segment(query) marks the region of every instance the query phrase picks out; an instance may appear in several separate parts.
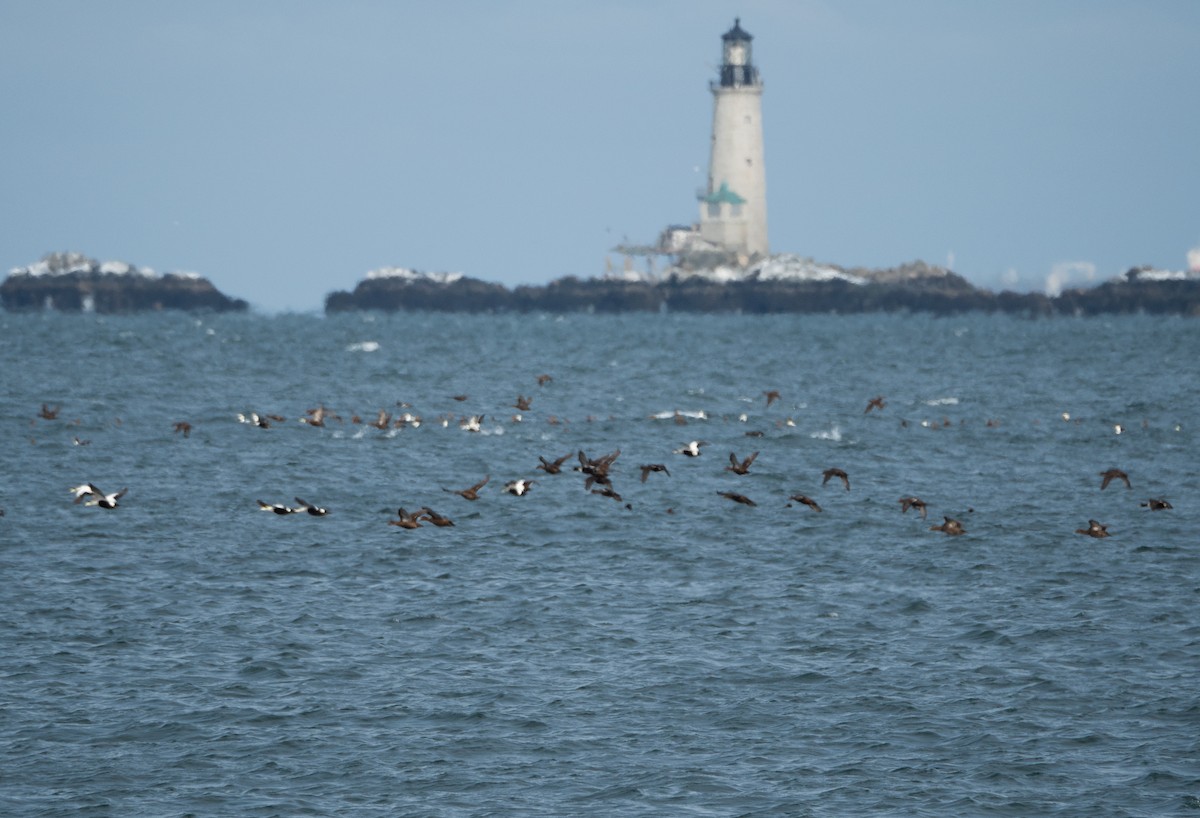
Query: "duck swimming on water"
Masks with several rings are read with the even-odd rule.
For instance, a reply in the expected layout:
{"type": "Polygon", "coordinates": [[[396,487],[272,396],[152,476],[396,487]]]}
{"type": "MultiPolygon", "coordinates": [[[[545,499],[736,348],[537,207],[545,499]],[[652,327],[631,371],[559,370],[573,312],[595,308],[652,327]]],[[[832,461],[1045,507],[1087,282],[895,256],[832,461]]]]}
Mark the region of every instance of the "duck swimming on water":
{"type": "Polygon", "coordinates": [[[1075,533],[1081,534],[1095,538],[1104,538],[1110,536],[1107,530],[1107,525],[1100,523],[1095,520],[1088,520],[1088,528],[1084,529],[1076,529],[1075,533]]]}
{"type": "Polygon", "coordinates": [[[961,522],[956,519],[944,515],[944,523],[941,525],[931,526],[931,530],[941,531],[947,535],[955,536],[966,533],[961,522]]]}

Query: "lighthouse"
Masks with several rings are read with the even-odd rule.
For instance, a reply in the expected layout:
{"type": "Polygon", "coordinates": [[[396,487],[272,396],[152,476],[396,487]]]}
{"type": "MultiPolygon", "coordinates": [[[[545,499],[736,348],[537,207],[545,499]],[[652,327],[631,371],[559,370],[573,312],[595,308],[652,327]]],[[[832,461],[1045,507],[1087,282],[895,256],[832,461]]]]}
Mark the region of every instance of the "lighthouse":
{"type": "Polygon", "coordinates": [[[722,36],[722,60],[718,78],[709,84],[714,100],[711,151],[707,188],[699,193],[700,233],[702,239],[748,260],[768,255],[766,191],[761,104],[763,84],[752,58],[752,36],[740,27],[740,19],[736,19],[733,27],[722,36]]]}

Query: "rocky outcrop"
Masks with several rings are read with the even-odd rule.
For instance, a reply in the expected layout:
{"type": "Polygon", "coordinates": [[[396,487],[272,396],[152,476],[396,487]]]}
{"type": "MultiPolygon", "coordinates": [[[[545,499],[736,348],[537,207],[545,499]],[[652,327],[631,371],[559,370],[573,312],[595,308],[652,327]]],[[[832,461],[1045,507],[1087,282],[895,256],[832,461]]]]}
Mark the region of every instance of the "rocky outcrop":
{"type": "Polygon", "coordinates": [[[364,309],[374,309],[386,311],[413,310],[456,312],[484,312],[510,309],[512,295],[504,286],[462,276],[430,275],[401,271],[405,274],[380,275],[376,273],[359,282],[353,292],[335,292],[327,295],[325,307],[327,313],[364,309]]]}
{"type": "Polygon", "coordinates": [[[1057,312],[1070,314],[1129,313],[1170,314],[1200,317],[1200,278],[1181,274],[1170,274],[1144,267],[1131,268],[1124,276],[1091,288],[1064,290],[1054,301],[1057,312]]]}
{"type": "Polygon", "coordinates": [[[766,313],[800,313],[925,312],[942,315],[979,311],[1035,316],[1124,312],[1144,312],[1200,315],[1200,279],[1165,280],[1133,270],[1122,279],[1088,290],[1070,290],[1055,298],[1041,293],[994,292],[981,289],[951,271],[917,262],[883,270],[846,269],[810,263],[772,266],[769,259],[743,271],[720,268],[712,270],[671,269],[660,279],[631,276],[595,279],[562,278],[545,285],[506,287],[456,275],[418,273],[406,270],[402,274],[371,274],[351,292],[333,292],[326,298],[326,311],[384,310],[600,312],[607,313],[647,311],[766,313]]]}
{"type": "Polygon", "coordinates": [[[243,311],[249,308],[246,301],[225,296],[209,281],[195,274],[179,273],[160,274],[122,262],[99,262],[77,253],[52,253],[33,265],[13,269],[0,287],[0,305],[10,311],[52,309],[69,312],[126,313],[157,310],[243,311]]]}

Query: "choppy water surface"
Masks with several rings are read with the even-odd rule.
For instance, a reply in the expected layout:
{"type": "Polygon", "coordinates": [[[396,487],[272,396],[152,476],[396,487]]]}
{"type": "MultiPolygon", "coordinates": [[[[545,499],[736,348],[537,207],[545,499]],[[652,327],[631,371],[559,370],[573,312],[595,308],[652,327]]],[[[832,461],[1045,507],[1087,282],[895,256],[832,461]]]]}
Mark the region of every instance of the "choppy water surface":
{"type": "Polygon", "coordinates": [[[1197,446],[1200,321],[1142,318],[1025,321],[1003,316],[336,316],[1,316],[3,487],[0,527],[0,811],[5,815],[549,815],[1170,815],[1200,810],[1197,446]],[[581,473],[543,474],[536,464],[584,449],[591,457],[620,449],[611,474],[620,502],[585,491],[581,473]],[[128,491],[114,511],[72,504],[69,487],[85,482],[128,491]],[[399,508],[433,507],[457,524],[408,530],[386,524],[399,508]],[[255,501],[292,503],[295,495],[331,509],[327,517],[262,513],[255,501]],[[379,409],[421,416],[420,427],[370,429],[379,409]],[[319,429],[296,422],[319,403],[342,416],[319,429]],[[237,422],[250,411],[286,417],[266,430],[237,422]],[[475,503],[441,490],[467,486],[492,476],[475,503]],[[928,502],[929,520],[899,510],[905,494],[928,502]],[[968,530],[956,538],[929,529],[948,514],[968,530]],[[1107,540],[1075,534],[1091,517],[1109,525],[1107,540]],[[1099,473],[1115,466],[1131,478],[1101,491],[1099,473]],[[523,498],[502,492],[518,476],[538,480],[523,498]],[[698,459],[671,453],[692,438],[708,442],[698,459]],[[759,450],[745,477],[723,466],[759,450]],[[833,465],[848,472],[851,489],[821,477],[833,465]],[[485,414],[479,433],[458,428],[467,414],[485,414]],[[787,499],[800,492],[821,503],[820,514],[787,499]],[[56,421],[37,418],[42,403],[63,407],[56,421]],[[1140,503],[1165,497],[1175,508],[1151,512],[1140,503]],[[720,497],[725,490],[754,499],[753,508],[720,497]],[[642,484],[639,465],[667,465],[642,484]],[[517,423],[516,396],[534,398],[517,423]],[[650,417],[679,410],[688,423],[650,417]],[[876,394],[887,408],[863,412],[876,394]]]}

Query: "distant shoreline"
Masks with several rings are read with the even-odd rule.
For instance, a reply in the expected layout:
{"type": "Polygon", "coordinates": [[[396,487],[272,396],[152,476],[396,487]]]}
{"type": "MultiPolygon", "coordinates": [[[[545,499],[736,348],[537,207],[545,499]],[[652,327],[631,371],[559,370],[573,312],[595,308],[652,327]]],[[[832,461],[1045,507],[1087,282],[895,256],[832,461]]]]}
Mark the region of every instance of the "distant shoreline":
{"type": "MultiPolygon", "coordinates": [[[[1142,268],[1132,268],[1122,276],[1093,287],[1068,289],[1055,296],[1038,293],[995,292],[977,287],[958,274],[918,262],[884,270],[848,270],[792,257],[773,257],[747,269],[673,270],[658,280],[635,276],[582,279],[568,275],[544,285],[507,286],[458,274],[426,273],[392,267],[366,275],[352,291],[333,291],[325,297],[324,312],[379,311],[609,313],[640,312],[733,313],[737,314],[919,312],[941,315],[971,312],[999,312],[1033,316],[1141,313],[1200,317],[1200,276],[1142,268]]],[[[118,262],[101,263],[76,253],[55,253],[28,267],[14,269],[0,287],[0,306],[10,312],[53,310],[62,312],[129,313],[160,310],[235,312],[249,310],[247,301],[225,295],[204,277],[190,273],[160,273],[118,262]]]]}
{"type": "Polygon", "coordinates": [[[336,291],[326,296],[326,314],[354,311],[525,312],[666,312],[759,314],[804,313],[926,312],[940,315],[970,312],[1002,312],[1033,316],[1143,313],[1200,316],[1200,280],[1145,279],[1136,268],[1123,277],[1088,289],[1069,289],[1054,297],[1039,293],[993,292],[975,287],[954,273],[896,281],[873,281],[859,284],[844,280],[798,281],[717,281],[672,277],[660,282],[565,278],[537,286],[506,287],[463,276],[448,281],[413,277],[381,277],[362,279],[352,292],[336,291]]]}

